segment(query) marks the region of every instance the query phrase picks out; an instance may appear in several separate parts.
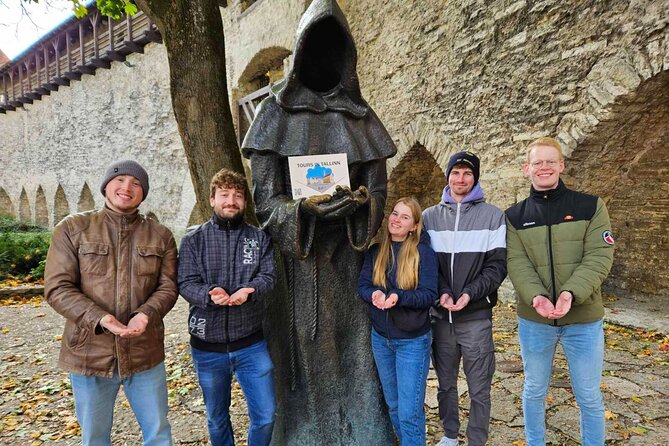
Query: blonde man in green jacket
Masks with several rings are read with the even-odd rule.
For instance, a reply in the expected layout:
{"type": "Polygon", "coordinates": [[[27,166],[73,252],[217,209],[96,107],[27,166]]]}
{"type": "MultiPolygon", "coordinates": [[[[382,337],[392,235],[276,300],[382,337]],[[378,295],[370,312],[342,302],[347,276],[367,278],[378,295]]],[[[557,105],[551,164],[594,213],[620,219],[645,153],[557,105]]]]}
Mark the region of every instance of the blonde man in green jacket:
{"type": "Polygon", "coordinates": [[[564,168],[564,160],[559,143],[554,138],[541,138],[528,145],[527,162],[522,170],[532,183],[529,197],[506,210],[507,224],[507,250],[508,272],[518,296],[518,330],[525,375],[523,394],[523,408],[527,446],[545,445],[545,400],[551,378],[553,358],[557,343],[561,344],[567,358],[573,390],[581,413],[581,440],[583,446],[603,446],[605,438],[604,408],[600,387],[604,350],[602,320],[604,313],[600,287],[612,265],[614,241],[607,209],[600,198],[568,189],[559,178],[564,168]]]}

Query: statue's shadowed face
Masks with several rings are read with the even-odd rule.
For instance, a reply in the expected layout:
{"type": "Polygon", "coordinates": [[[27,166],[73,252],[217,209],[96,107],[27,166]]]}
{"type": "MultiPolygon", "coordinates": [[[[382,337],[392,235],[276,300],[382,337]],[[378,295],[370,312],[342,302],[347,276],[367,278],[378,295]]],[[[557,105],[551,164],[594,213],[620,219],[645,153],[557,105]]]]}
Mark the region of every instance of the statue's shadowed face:
{"type": "Polygon", "coordinates": [[[328,92],[337,86],[340,82],[347,63],[353,62],[347,59],[347,51],[353,44],[336,21],[329,17],[316,24],[306,36],[299,73],[300,82],[309,89],[319,92],[328,92]]]}

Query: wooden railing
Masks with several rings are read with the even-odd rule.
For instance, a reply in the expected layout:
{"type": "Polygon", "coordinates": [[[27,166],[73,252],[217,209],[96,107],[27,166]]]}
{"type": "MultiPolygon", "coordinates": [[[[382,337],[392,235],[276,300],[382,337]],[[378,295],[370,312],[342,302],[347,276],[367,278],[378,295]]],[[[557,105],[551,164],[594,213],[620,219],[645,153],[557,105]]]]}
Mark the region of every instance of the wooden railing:
{"type": "Polygon", "coordinates": [[[112,61],[124,61],[127,55],[134,53],[143,53],[143,47],[150,42],[162,43],[162,39],[156,27],[141,10],[135,15],[116,20],[103,16],[93,6],[89,6],[89,15],[81,20],[73,18],[63,24],[36,43],[14,61],[0,67],[0,113],[5,113],[40,99],[63,86],[69,86],[71,81],[81,80],[81,74],[94,74],[97,68],[109,69],[112,61]]]}

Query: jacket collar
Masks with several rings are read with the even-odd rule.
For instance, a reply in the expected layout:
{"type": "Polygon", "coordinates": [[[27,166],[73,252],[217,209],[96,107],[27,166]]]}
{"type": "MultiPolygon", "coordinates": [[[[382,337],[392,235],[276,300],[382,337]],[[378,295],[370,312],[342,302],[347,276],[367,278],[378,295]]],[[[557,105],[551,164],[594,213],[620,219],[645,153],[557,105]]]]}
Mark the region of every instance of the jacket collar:
{"type": "Polygon", "coordinates": [[[240,228],[244,222],[244,217],[243,213],[236,217],[231,219],[225,219],[221,218],[215,213],[214,213],[211,220],[213,224],[221,230],[234,230],[240,228]]]}
{"type": "Polygon", "coordinates": [[[134,213],[126,214],[121,213],[111,210],[106,204],[101,211],[107,219],[111,220],[115,225],[128,225],[132,224],[138,220],[140,214],[138,209],[133,212],[134,213]]]}
{"type": "Polygon", "coordinates": [[[530,193],[530,197],[536,200],[542,200],[555,201],[564,194],[568,190],[561,178],[556,188],[548,190],[543,191],[539,191],[535,190],[533,186],[531,186],[530,193]]]}

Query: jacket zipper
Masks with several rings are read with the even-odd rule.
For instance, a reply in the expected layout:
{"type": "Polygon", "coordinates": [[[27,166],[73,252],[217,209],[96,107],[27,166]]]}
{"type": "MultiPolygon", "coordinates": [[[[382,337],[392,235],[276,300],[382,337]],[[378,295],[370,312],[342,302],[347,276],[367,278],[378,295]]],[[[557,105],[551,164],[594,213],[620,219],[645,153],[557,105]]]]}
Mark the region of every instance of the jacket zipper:
{"type": "MultiPolygon", "coordinates": [[[[457,203],[455,223],[454,227],[453,244],[453,251],[451,254],[450,265],[451,281],[454,285],[455,278],[454,280],[454,260],[457,242],[456,244],[456,238],[458,230],[459,225],[460,211],[461,203],[457,203]]],[[[452,313],[449,309],[448,313],[449,319],[449,323],[453,323],[452,313]]],[[[452,296],[454,304],[455,302],[455,296],[452,296]]]]}
{"type": "MultiPolygon", "coordinates": [[[[547,200],[547,214],[548,220],[547,224],[548,238],[549,260],[551,276],[552,291],[551,292],[551,298],[553,305],[556,305],[557,300],[556,297],[556,287],[554,267],[553,257],[552,242],[551,218],[550,207],[550,202],[546,193],[543,198],[547,200]]],[[[557,326],[557,319],[553,320],[553,325],[557,326]]]]}
{"type": "MultiPolygon", "coordinates": [[[[225,305],[225,339],[226,339],[225,343],[227,344],[230,342],[229,323],[229,305],[225,305]]],[[[226,236],[226,250],[224,251],[229,253],[230,247],[230,222],[226,222],[226,226],[225,230],[226,236]]],[[[230,281],[228,280],[226,288],[226,292],[230,293],[230,281]]],[[[235,263],[230,261],[230,259],[228,259],[229,265],[235,263]]]]}
{"type": "MultiPolygon", "coordinates": [[[[115,311],[117,315],[119,312],[119,304],[121,288],[120,285],[120,276],[119,271],[121,259],[121,253],[122,235],[125,229],[126,219],[125,215],[121,219],[121,225],[117,232],[117,260],[116,283],[115,311]]],[[[116,358],[116,364],[118,371],[120,377],[121,375],[121,365],[117,354],[118,350],[117,346],[118,338],[119,337],[115,336],[114,348],[113,357],[116,358]]]]}

